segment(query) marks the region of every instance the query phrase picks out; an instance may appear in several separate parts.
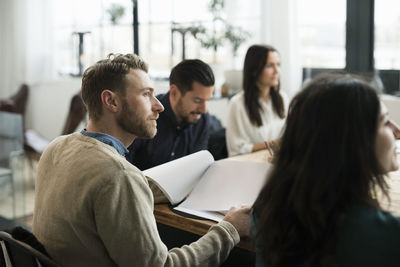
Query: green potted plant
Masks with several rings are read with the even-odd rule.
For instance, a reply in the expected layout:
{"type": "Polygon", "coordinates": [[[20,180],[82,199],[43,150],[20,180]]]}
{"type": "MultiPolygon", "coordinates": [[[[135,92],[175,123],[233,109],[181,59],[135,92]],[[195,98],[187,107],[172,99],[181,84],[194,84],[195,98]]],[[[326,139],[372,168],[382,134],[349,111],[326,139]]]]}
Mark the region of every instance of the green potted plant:
{"type": "Polygon", "coordinates": [[[206,28],[200,24],[194,25],[190,27],[190,31],[194,38],[198,40],[203,48],[213,49],[214,53],[214,72],[217,81],[219,76],[224,76],[225,82],[221,88],[222,95],[229,94],[239,90],[237,87],[241,86],[242,71],[235,70],[235,61],[239,47],[250,37],[250,33],[239,26],[235,26],[227,22],[224,18],[224,14],[225,0],[211,0],[208,5],[208,9],[212,15],[213,28],[206,28]],[[222,46],[226,42],[230,42],[232,49],[232,66],[233,70],[228,70],[224,71],[217,67],[217,54],[218,48],[222,46]]]}
{"type": "Polygon", "coordinates": [[[122,5],[114,3],[110,5],[110,6],[106,11],[108,14],[109,15],[111,24],[114,25],[118,24],[119,21],[123,16],[125,12],[125,8],[122,5]]]}
{"type": "Polygon", "coordinates": [[[236,57],[239,46],[244,43],[249,36],[250,38],[250,33],[246,31],[240,26],[234,26],[228,23],[223,17],[223,12],[225,5],[225,0],[211,0],[209,3],[208,8],[213,17],[213,29],[206,29],[203,25],[199,24],[192,26],[190,31],[194,38],[200,42],[201,46],[208,49],[210,48],[214,50],[214,63],[216,60],[216,54],[219,47],[223,45],[226,41],[230,42],[232,46],[232,53],[234,57],[236,57]]]}

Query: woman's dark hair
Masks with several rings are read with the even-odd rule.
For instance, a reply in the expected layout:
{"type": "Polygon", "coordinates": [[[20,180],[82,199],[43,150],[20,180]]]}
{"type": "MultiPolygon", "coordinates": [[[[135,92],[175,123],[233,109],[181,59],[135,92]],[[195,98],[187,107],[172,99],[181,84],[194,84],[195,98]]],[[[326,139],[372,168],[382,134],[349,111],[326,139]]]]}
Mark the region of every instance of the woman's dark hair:
{"type": "MultiPolygon", "coordinates": [[[[248,49],[245,57],[243,73],[243,85],[245,102],[245,106],[251,122],[257,126],[262,126],[262,121],[261,116],[262,108],[259,101],[260,91],[256,83],[267,62],[268,53],[273,52],[277,52],[277,50],[271,46],[263,45],[253,45],[248,49]]],[[[285,113],[284,106],[282,97],[279,92],[280,90],[280,85],[270,88],[270,94],[273,109],[280,118],[285,118],[285,113]]]]}
{"type": "Polygon", "coordinates": [[[257,231],[257,243],[262,245],[262,256],[267,267],[303,265],[308,266],[333,266],[338,222],[343,211],[352,204],[360,202],[379,207],[379,205],[374,197],[378,188],[388,197],[387,186],[376,158],[375,145],[380,104],[377,94],[373,88],[359,78],[348,74],[325,74],[313,80],[300,92],[295,97],[290,105],[280,149],[276,156],[274,168],[268,177],[268,181],[260,193],[254,205],[255,223],[257,231]]]}

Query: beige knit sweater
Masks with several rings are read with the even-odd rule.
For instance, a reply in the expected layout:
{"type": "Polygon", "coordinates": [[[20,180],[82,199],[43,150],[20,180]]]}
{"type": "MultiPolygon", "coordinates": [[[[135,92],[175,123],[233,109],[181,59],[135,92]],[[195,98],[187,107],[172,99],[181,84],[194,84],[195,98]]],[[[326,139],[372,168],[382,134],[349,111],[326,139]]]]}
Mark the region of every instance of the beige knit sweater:
{"type": "Polygon", "coordinates": [[[160,239],[153,214],[153,195],[143,174],[126,160],[112,147],[80,133],[75,133],[71,135],[59,137],[50,144],[40,159],[36,184],[33,232],[44,245],[53,259],[63,266],[210,266],[217,266],[226,259],[230,251],[239,241],[238,231],[229,223],[224,221],[212,227],[207,234],[194,243],[168,251],[160,239]]]}

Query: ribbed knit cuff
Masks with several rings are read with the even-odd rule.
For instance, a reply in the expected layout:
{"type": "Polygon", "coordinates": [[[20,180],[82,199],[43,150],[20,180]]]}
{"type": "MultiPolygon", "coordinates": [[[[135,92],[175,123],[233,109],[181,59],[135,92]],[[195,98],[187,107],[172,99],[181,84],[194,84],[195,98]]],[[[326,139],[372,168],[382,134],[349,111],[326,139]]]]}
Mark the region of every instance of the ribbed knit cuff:
{"type": "Polygon", "coordinates": [[[210,228],[210,231],[213,227],[218,226],[220,226],[227,231],[232,238],[234,245],[237,245],[240,241],[240,237],[238,232],[234,226],[230,223],[226,221],[222,220],[222,221],[215,225],[210,228]]]}

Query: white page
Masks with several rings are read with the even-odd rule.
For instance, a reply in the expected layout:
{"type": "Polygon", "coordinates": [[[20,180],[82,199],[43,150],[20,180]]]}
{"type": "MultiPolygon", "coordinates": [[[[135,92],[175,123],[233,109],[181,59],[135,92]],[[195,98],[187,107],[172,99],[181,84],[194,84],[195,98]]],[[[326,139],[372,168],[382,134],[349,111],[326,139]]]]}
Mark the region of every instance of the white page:
{"type": "Polygon", "coordinates": [[[165,194],[169,200],[173,205],[178,203],[184,199],[191,191],[206,170],[214,161],[213,157],[209,151],[203,150],[178,159],[154,167],[143,171],[144,175],[150,177],[160,188],[165,194]]]}
{"type": "Polygon", "coordinates": [[[179,211],[193,215],[206,219],[207,219],[218,222],[222,221],[225,215],[217,212],[207,211],[200,211],[186,208],[180,207],[176,207],[172,209],[179,211]]]}
{"type": "Polygon", "coordinates": [[[216,162],[210,166],[199,182],[185,201],[178,206],[189,209],[212,211],[226,211],[235,205],[252,205],[257,197],[266,180],[267,173],[271,167],[271,164],[266,163],[230,160],[221,160],[216,162]]]}

